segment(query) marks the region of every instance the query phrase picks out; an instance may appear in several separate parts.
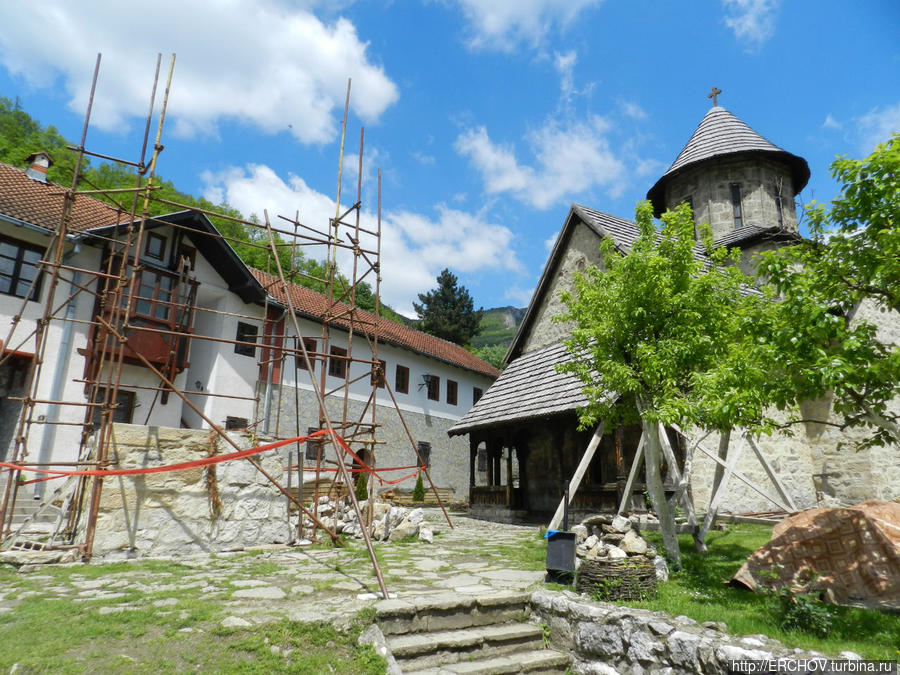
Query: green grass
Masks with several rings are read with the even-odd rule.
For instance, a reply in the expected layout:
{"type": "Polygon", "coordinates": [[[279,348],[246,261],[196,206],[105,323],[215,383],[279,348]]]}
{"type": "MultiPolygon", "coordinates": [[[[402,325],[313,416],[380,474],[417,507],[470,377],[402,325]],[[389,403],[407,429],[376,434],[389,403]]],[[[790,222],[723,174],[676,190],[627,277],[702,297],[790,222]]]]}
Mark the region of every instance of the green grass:
{"type": "MultiPolygon", "coordinates": [[[[822,639],[806,632],[781,630],[778,598],[733,587],[726,584],[750,554],[770,539],[771,527],[741,524],[729,526],[725,531],[713,531],[707,536],[708,551],[706,555],[695,552],[691,536],[679,536],[684,569],[670,575],[669,581],[659,585],[659,596],[653,601],[619,603],[630,606],[663,611],[673,615],[685,615],[698,621],[724,621],[732,634],[740,635],[761,633],[779,640],[789,646],[815,650],[834,655],[843,650],[850,650],[871,659],[898,659],[900,655],[900,614],[840,606],[827,608],[833,613],[833,624],[827,638],[822,639]]],[[[661,551],[662,543],[658,533],[647,532],[645,537],[661,551]]]]}

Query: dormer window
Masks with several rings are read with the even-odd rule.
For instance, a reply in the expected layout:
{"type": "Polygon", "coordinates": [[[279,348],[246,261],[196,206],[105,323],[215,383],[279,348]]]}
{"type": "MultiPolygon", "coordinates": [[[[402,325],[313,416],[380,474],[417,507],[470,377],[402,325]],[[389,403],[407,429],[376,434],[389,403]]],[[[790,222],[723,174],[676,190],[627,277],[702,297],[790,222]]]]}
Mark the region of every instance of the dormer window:
{"type": "Polygon", "coordinates": [[[730,188],[733,210],[734,225],[735,229],[742,227],[742,214],[741,189],[739,184],[731,184],[730,188]]]}

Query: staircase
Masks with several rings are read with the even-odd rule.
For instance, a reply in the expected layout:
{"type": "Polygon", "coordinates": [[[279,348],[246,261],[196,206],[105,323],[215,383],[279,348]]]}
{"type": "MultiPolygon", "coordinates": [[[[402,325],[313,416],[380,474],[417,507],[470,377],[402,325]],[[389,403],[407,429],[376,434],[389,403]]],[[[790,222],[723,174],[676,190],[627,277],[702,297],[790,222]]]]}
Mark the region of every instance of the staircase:
{"type": "Polygon", "coordinates": [[[396,661],[402,672],[435,675],[466,673],[492,675],[511,673],[565,673],[571,656],[546,648],[543,627],[527,622],[529,593],[498,592],[478,597],[452,593],[416,598],[382,600],[376,607],[376,620],[396,661]]]}

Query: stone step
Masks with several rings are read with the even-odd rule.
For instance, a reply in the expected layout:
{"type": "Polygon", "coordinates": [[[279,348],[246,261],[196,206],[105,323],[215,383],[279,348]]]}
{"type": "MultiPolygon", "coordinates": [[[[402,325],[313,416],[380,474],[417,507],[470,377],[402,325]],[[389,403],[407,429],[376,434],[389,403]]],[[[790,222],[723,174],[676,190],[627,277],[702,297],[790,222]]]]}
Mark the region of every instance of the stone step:
{"type": "Polygon", "coordinates": [[[449,593],[418,597],[383,600],[376,605],[376,619],[385,636],[422,632],[454,630],[494,624],[521,621],[527,616],[528,593],[500,591],[478,597],[449,593]]]}
{"type": "Polygon", "coordinates": [[[488,657],[494,657],[515,652],[539,650],[542,646],[543,636],[542,629],[534,624],[518,623],[499,624],[444,631],[397,635],[387,638],[387,644],[404,671],[424,668],[488,657]]]}
{"type": "Polygon", "coordinates": [[[561,674],[567,672],[571,662],[570,656],[560,652],[545,649],[524,651],[500,656],[491,656],[486,658],[460,662],[417,670],[403,670],[408,675],[453,675],[458,674],[499,675],[515,673],[533,673],[561,674]]]}

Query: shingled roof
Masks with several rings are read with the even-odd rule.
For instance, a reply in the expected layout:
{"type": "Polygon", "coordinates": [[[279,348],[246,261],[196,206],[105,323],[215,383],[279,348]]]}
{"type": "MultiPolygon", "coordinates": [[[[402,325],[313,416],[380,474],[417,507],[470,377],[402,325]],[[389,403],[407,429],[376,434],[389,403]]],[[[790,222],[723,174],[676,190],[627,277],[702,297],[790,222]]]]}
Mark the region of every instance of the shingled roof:
{"type": "MultiPolygon", "coordinates": [[[[59,227],[66,189],[53,183],[45,183],[29,178],[23,170],[0,163],[0,214],[53,232],[59,227]]],[[[72,214],[69,229],[73,232],[80,232],[100,227],[105,227],[130,220],[128,214],[121,212],[105,203],[87,195],[76,195],[72,209],[72,214]]]]}
{"type": "Polygon", "coordinates": [[[714,241],[715,245],[730,247],[743,247],[764,239],[773,240],[781,242],[799,242],[803,238],[798,234],[778,226],[767,226],[745,225],[721,236],[714,241]]]}
{"type": "Polygon", "coordinates": [[[689,140],[670,167],[648,192],[647,197],[653,204],[657,218],[665,209],[665,186],[673,178],[687,168],[710,159],[741,155],[763,155],[785,164],[791,169],[794,196],[805,187],[810,177],[810,170],[805,160],[772,144],[727,110],[716,105],[708,111],[689,140]]]}
{"type": "Polygon", "coordinates": [[[562,343],[556,343],[526,354],[513,361],[482,397],[461,420],[447,431],[451,436],[469,433],[485,427],[550,416],[574,410],[588,403],[582,392],[582,383],[575,375],[557,372],[554,364],[568,362],[572,358],[562,343]]]}
{"type": "MultiPolygon", "coordinates": [[[[417,352],[455,366],[491,377],[496,377],[501,373],[497,369],[460,346],[453,343],[394,322],[362,310],[357,310],[357,318],[362,328],[355,328],[371,335],[377,335],[380,341],[417,352]]],[[[290,294],[290,306],[299,314],[319,322],[327,301],[325,296],[310,289],[291,283],[282,284],[276,276],[251,268],[251,272],[276,301],[287,307],[290,294]]],[[[331,311],[337,315],[349,310],[349,306],[338,302],[331,311]]],[[[338,325],[347,326],[347,321],[337,321],[338,325]]]]}

